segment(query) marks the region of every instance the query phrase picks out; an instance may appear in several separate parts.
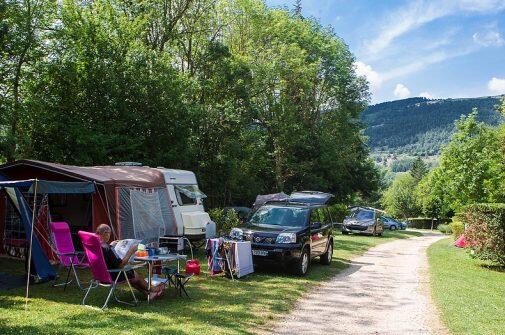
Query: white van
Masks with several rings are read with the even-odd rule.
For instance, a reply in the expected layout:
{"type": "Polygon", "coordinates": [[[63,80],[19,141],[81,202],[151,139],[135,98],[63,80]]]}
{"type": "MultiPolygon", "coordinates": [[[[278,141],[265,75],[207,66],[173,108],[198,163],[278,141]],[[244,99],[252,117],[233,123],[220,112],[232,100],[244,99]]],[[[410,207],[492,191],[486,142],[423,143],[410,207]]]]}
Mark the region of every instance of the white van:
{"type": "Polygon", "coordinates": [[[199,188],[195,174],[190,171],[162,168],[162,167],[156,168],[163,173],[171,202],[177,225],[177,235],[186,237],[190,240],[198,240],[206,238],[207,226],[212,222],[208,213],[205,212],[202,201],[206,196],[199,188]]]}

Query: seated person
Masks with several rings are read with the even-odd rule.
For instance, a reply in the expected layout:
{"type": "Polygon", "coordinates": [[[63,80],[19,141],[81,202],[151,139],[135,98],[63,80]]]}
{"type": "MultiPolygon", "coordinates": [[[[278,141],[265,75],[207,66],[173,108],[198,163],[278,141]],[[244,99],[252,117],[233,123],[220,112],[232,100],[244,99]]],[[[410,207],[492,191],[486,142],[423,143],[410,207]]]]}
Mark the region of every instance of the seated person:
{"type": "MultiPolygon", "coordinates": [[[[137,249],[137,245],[133,245],[122,260],[115,254],[112,248],[118,243],[114,241],[109,244],[111,233],[111,229],[107,224],[102,224],[97,227],[96,233],[100,238],[102,242],[102,249],[106,265],[108,269],[118,269],[123,267],[128,264],[129,260],[137,249]]],[[[149,295],[149,299],[155,299],[159,297],[163,294],[164,285],[159,285],[148,290],[148,284],[140,273],[130,269],[126,274],[131,285],[134,288],[149,295]]],[[[112,279],[115,280],[120,275],[119,281],[125,280],[123,273],[111,273],[112,279]]]]}

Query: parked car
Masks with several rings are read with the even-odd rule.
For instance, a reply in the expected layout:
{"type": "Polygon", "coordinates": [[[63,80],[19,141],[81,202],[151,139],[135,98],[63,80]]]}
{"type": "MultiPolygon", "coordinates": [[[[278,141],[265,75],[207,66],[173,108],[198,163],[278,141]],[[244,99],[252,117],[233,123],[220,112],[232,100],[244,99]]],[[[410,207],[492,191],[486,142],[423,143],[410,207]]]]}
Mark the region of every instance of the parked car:
{"type": "Polygon", "coordinates": [[[407,226],[408,226],[406,222],[401,221],[397,221],[400,223],[399,229],[404,230],[406,230],[407,226]]]}
{"type": "Polygon", "coordinates": [[[381,219],[384,212],[380,210],[372,208],[366,207],[355,207],[351,209],[351,214],[345,218],[342,227],[342,234],[346,235],[350,233],[357,234],[366,234],[382,236],[384,229],[384,225],[381,219]]]}
{"type": "Polygon", "coordinates": [[[245,228],[234,228],[230,235],[234,238],[246,240],[252,243],[253,262],[257,265],[270,263],[290,268],[298,275],[304,275],[308,272],[311,262],[315,257],[319,257],[321,264],[328,265],[332,262],[333,247],[332,220],[326,204],[333,195],[319,192],[306,193],[308,198],[303,200],[302,192],[297,192],[296,202],[291,200],[270,202],[263,205],[255,211],[247,222],[245,228]]]}
{"type": "Polygon", "coordinates": [[[384,229],[394,230],[401,229],[406,229],[406,224],[395,219],[387,216],[382,216],[381,220],[382,220],[384,227],[384,229]]]}

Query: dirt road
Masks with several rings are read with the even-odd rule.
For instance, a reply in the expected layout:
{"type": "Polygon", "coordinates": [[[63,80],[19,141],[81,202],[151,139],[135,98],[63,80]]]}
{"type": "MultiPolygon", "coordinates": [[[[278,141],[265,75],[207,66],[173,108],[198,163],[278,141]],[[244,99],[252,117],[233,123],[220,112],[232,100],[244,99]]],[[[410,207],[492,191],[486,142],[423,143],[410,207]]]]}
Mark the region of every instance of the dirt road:
{"type": "Polygon", "coordinates": [[[362,256],[353,260],[351,266],[331,280],[302,298],[292,312],[277,324],[273,326],[272,334],[415,334],[443,334],[447,333],[438,320],[436,311],[429,297],[426,250],[429,245],[445,237],[439,234],[425,233],[424,236],[390,242],[372,248],[362,256]]]}

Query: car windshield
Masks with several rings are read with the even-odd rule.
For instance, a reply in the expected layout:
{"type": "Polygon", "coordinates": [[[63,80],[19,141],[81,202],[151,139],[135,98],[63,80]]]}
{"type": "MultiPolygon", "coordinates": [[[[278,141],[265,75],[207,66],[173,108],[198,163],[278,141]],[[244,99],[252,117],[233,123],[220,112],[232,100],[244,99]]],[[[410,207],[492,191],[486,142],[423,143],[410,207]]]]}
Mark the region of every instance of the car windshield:
{"type": "Polygon", "coordinates": [[[309,209],[301,207],[290,207],[270,205],[266,205],[259,208],[250,218],[249,223],[253,225],[270,225],[277,226],[300,227],[305,226],[308,220],[309,209]]]}
{"type": "Polygon", "coordinates": [[[374,218],[374,214],[372,211],[360,210],[358,211],[356,211],[351,214],[351,218],[353,218],[359,220],[370,220],[374,218]]]}

